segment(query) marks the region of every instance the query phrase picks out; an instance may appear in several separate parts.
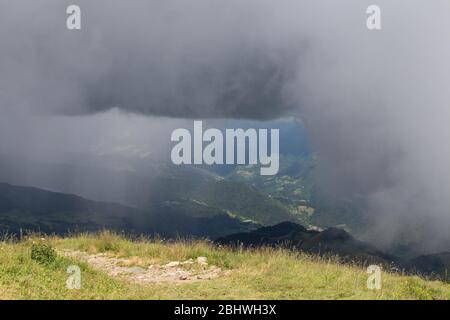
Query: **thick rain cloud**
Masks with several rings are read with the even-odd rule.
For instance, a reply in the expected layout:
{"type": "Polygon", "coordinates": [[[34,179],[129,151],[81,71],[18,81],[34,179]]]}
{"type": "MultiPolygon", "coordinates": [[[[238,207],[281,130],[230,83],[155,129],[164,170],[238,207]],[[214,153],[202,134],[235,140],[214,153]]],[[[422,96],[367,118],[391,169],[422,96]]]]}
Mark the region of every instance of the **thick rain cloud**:
{"type": "Polygon", "coordinates": [[[194,2],[186,1],[120,1],[78,1],[82,14],[82,31],[68,31],[65,26],[67,2],[53,1],[31,4],[27,1],[8,2],[1,5],[0,22],[2,43],[0,67],[2,71],[0,82],[3,92],[0,102],[4,108],[19,110],[24,108],[37,113],[81,114],[105,111],[115,107],[140,114],[187,118],[231,117],[236,118],[265,119],[280,116],[295,106],[285,99],[285,85],[295,75],[296,59],[301,49],[301,39],[289,44],[275,34],[270,35],[272,26],[264,20],[264,12],[252,11],[257,2],[251,1],[247,3],[199,0],[194,2]]]}

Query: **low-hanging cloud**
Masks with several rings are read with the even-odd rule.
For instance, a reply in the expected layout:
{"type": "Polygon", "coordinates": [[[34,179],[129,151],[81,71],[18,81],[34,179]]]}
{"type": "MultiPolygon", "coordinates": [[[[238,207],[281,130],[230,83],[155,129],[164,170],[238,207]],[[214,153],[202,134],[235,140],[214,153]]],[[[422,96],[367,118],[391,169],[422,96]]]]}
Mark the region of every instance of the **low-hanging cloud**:
{"type": "Polygon", "coordinates": [[[2,43],[0,67],[1,71],[0,82],[3,93],[0,102],[4,108],[17,109],[26,108],[38,113],[81,114],[104,111],[116,107],[135,113],[175,117],[225,117],[259,119],[275,118],[295,107],[285,99],[285,84],[294,77],[296,59],[302,46],[299,38],[290,44],[277,36],[264,18],[265,13],[252,8],[259,6],[257,1],[240,2],[208,1],[120,1],[78,1],[82,14],[82,31],[68,31],[65,26],[65,10],[69,2],[48,0],[38,4],[21,1],[1,5],[0,22],[2,43]]]}
{"type": "Polygon", "coordinates": [[[75,1],[82,8],[82,31],[69,31],[65,27],[67,1],[0,1],[0,108],[2,116],[26,117],[30,114],[71,115],[87,115],[115,108],[138,114],[182,118],[234,118],[267,119],[288,115],[301,117],[308,129],[314,147],[320,154],[320,176],[325,191],[338,197],[350,197],[356,194],[367,197],[372,220],[370,228],[380,244],[389,245],[406,226],[418,224],[430,231],[422,240],[425,250],[448,249],[447,232],[450,227],[450,152],[448,145],[450,134],[449,118],[450,48],[450,2],[442,0],[424,2],[419,0],[377,1],[382,10],[382,31],[369,31],[366,27],[366,9],[373,1],[290,0],[272,1],[267,0],[117,1],[75,1]]]}

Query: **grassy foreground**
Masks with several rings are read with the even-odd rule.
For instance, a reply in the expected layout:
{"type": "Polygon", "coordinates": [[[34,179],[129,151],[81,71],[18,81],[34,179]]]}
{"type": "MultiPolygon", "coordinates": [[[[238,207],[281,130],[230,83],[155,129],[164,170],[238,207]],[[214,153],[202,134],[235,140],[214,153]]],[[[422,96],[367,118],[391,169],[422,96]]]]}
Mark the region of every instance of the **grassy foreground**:
{"type": "Polygon", "coordinates": [[[382,273],[382,290],[368,290],[366,284],[368,275],[364,269],[353,266],[343,266],[334,261],[276,249],[239,250],[235,251],[225,248],[218,248],[206,242],[191,242],[187,241],[169,242],[144,240],[132,241],[118,235],[105,232],[94,235],[78,235],[66,238],[29,239],[21,242],[4,241],[0,243],[0,299],[450,299],[450,285],[435,281],[426,281],[418,277],[382,273]],[[73,250],[86,252],[91,254],[105,253],[113,257],[129,258],[130,264],[145,268],[154,264],[163,264],[173,261],[181,261],[202,256],[207,257],[209,264],[217,266],[226,272],[218,278],[187,283],[135,283],[119,277],[108,276],[105,272],[93,269],[88,264],[59,255],[51,264],[40,263],[32,259],[30,255],[32,244],[37,241],[48,243],[59,252],[63,250],[73,250]],[[66,271],[68,266],[75,264],[81,268],[82,284],[80,289],[66,289],[66,282],[68,275],[66,271]]]}

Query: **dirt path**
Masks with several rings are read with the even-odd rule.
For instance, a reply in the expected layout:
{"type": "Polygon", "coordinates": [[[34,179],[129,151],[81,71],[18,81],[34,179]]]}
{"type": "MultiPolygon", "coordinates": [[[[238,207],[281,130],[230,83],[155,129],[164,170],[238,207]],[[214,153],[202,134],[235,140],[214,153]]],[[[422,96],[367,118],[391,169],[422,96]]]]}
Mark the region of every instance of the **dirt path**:
{"type": "Polygon", "coordinates": [[[182,283],[206,280],[216,278],[223,273],[220,268],[208,265],[206,258],[200,257],[195,261],[191,259],[183,262],[173,261],[165,265],[152,265],[147,268],[136,266],[132,266],[132,259],[120,258],[111,257],[105,254],[90,254],[79,251],[64,250],[59,252],[63,256],[85,262],[94,269],[104,272],[111,276],[124,278],[130,281],[142,283],[154,283],[169,282],[182,283]]]}

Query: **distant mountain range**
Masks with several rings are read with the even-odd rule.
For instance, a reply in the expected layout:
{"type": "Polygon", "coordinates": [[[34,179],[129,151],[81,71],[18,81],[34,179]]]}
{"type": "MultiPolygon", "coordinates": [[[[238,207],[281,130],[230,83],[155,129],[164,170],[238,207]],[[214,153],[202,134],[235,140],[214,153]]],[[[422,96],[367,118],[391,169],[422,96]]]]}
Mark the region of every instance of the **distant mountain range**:
{"type": "Polygon", "coordinates": [[[90,199],[106,202],[113,202],[143,210],[153,209],[159,207],[193,217],[209,217],[220,214],[251,221],[257,224],[272,224],[284,221],[297,221],[296,217],[291,214],[287,207],[277,200],[262,192],[240,181],[232,181],[210,172],[193,166],[181,167],[156,163],[150,163],[144,168],[125,170],[114,170],[110,168],[99,168],[95,166],[80,166],[69,164],[38,162],[4,156],[0,156],[0,181],[18,185],[32,186],[48,190],[77,195],[90,199]]]}
{"type": "Polygon", "coordinates": [[[374,263],[387,265],[400,262],[397,257],[387,254],[366,243],[356,240],[344,230],[335,228],[330,228],[323,231],[309,230],[302,226],[291,222],[284,222],[273,226],[263,227],[253,231],[235,234],[219,238],[216,242],[223,245],[242,245],[246,247],[257,247],[264,246],[279,247],[279,246],[297,250],[307,253],[330,256],[339,256],[343,261],[352,262],[374,263]]]}
{"type": "Polygon", "coordinates": [[[140,158],[128,154],[95,156],[75,153],[69,153],[46,156],[44,151],[39,158],[29,158],[23,155],[0,155],[0,181],[14,185],[29,186],[51,191],[75,195],[96,201],[116,203],[146,212],[162,211],[180,214],[196,218],[209,218],[220,215],[255,224],[270,225],[285,221],[308,223],[308,216],[300,214],[297,209],[300,200],[309,199],[311,180],[308,176],[310,161],[301,159],[309,154],[309,144],[303,125],[292,121],[281,121],[268,124],[258,122],[238,121],[232,125],[244,128],[257,126],[280,128],[281,142],[280,150],[283,158],[281,164],[280,177],[273,180],[261,179],[254,172],[259,168],[243,166],[173,166],[168,159],[151,158],[140,158]]]}
{"type": "Polygon", "coordinates": [[[19,234],[21,228],[24,232],[31,231],[38,231],[50,234],[65,234],[69,232],[95,231],[103,229],[113,230],[130,234],[158,235],[166,237],[175,237],[179,236],[190,237],[194,236],[214,238],[235,232],[254,229],[257,225],[220,213],[206,217],[193,217],[178,213],[169,207],[159,206],[143,210],[112,203],[92,201],[73,195],[47,191],[31,187],[20,187],[0,182],[0,230],[5,234],[19,234]]]}

